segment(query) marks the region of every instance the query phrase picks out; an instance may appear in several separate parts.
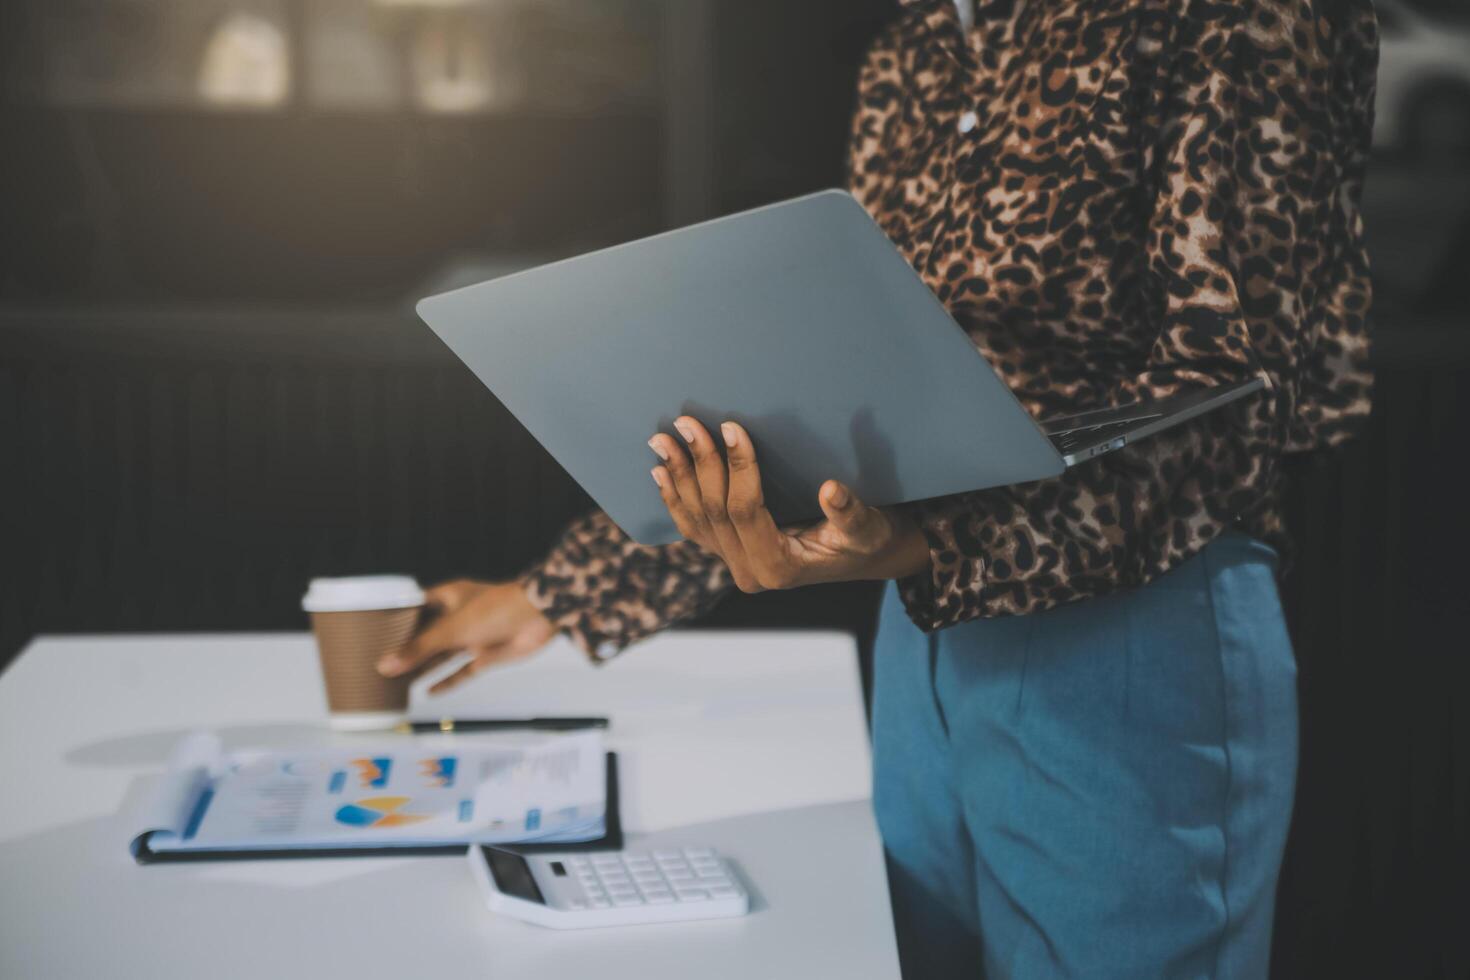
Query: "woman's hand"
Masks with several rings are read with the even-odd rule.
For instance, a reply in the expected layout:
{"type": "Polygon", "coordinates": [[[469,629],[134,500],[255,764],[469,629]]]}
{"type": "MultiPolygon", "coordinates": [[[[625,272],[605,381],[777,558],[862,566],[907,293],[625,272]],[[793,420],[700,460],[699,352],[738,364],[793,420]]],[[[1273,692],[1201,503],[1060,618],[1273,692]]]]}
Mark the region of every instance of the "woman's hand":
{"type": "Polygon", "coordinates": [[[898,511],[866,506],[849,488],[832,479],[823,484],[817,497],[826,520],[805,528],[780,529],[765,506],[756,452],[745,429],[730,421],[720,426],[727,453],[723,459],[711,435],[694,418],[684,415],[674,422],[689,451],[668,434],[657,433],[648,444],[664,463],[651,471],[658,489],[681,534],[724,560],[740,590],[747,592],[790,588],[814,583],[905,577],[930,567],[928,547],[918,526],[898,511]]]}
{"type": "Polygon", "coordinates": [[[557,633],[553,624],[531,603],[520,582],[491,583],[468,580],[457,580],[437,585],[426,592],[426,610],[431,614],[415,636],[402,649],[379,660],[378,671],[391,678],[425,667],[461,650],[473,654],[472,660],[430,688],[430,693],[438,694],[491,666],[526,657],[543,647],[557,633]]]}

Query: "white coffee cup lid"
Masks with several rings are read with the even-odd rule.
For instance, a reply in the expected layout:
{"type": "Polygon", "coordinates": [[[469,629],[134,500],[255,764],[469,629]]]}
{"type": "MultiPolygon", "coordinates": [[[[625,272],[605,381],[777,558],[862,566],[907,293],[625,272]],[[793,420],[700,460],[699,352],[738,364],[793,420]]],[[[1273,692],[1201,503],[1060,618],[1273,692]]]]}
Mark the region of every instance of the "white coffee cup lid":
{"type": "Polygon", "coordinates": [[[302,601],[303,609],[308,612],[341,612],[404,608],[422,605],[425,600],[424,592],[412,576],[374,575],[336,578],[315,578],[310,581],[308,590],[302,601]]]}

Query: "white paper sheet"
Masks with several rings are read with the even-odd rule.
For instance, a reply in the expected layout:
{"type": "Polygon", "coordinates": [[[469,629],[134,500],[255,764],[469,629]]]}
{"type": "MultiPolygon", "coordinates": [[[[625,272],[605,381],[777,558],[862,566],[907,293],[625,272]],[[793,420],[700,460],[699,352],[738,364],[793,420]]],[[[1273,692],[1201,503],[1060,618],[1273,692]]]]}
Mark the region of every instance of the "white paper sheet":
{"type": "Polygon", "coordinates": [[[242,752],[226,756],[208,735],[191,736],[181,743],[147,813],[152,850],[320,849],[462,843],[561,842],[594,839],[605,834],[606,768],[601,732],[579,732],[531,737],[512,744],[446,744],[441,740],[298,752],[242,752]]]}

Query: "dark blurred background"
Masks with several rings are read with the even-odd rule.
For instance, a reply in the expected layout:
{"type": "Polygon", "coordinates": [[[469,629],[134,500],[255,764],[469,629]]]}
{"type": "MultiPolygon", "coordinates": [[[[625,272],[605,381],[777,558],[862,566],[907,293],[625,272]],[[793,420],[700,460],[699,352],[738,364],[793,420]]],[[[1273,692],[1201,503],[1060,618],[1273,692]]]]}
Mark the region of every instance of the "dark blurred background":
{"type": "MultiPolygon", "coordinates": [[[[412,300],[443,288],[840,182],[856,66],[867,40],[896,10],[882,0],[7,0],[1,5],[0,195],[0,666],[38,632],[303,629],[298,600],[308,576],[398,570],[424,579],[509,576],[535,559],[567,519],[590,506],[584,495],[412,315],[412,300]]],[[[1470,513],[1461,464],[1470,408],[1470,12],[1463,0],[1379,1],[1383,33],[1377,152],[1365,202],[1377,284],[1377,409],[1364,435],[1343,452],[1299,461],[1290,511],[1302,556],[1284,584],[1301,668],[1303,756],[1296,817],[1282,883],[1275,956],[1277,977],[1470,977],[1470,641],[1470,513]]],[[[876,591],[856,585],[729,599],[707,619],[711,625],[837,626],[870,643],[876,591]]]]}

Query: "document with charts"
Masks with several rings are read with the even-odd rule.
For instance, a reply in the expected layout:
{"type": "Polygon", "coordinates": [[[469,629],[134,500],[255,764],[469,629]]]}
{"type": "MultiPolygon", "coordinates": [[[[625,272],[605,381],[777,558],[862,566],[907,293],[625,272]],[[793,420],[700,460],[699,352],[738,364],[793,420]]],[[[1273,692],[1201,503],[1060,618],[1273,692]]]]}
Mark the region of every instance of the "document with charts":
{"type": "Polygon", "coordinates": [[[608,797],[606,755],[599,731],[526,736],[512,741],[477,741],[459,738],[429,738],[292,752],[266,751],[224,752],[218,737],[204,732],[186,737],[176,748],[133,845],[137,856],[141,841],[151,852],[364,849],[481,843],[554,843],[588,841],[605,835],[608,797]]]}

